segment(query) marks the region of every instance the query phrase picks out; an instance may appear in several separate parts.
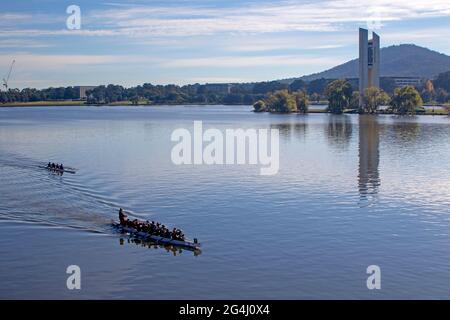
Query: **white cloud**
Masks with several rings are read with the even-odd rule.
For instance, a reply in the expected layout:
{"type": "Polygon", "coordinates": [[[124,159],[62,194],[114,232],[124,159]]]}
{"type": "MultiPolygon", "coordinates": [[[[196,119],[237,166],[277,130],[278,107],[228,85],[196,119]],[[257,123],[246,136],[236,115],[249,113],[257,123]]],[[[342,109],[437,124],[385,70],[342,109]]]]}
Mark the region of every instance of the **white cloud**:
{"type": "Polygon", "coordinates": [[[60,70],[69,67],[90,66],[95,66],[108,64],[133,63],[156,63],[157,59],[152,57],[137,55],[61,55],[41,54],[19,53],[12,53],[8,54],[4,54],[0,55],[0,66],[5,67],[12,59],[16,59],[16,68],[24,70],[46,70],[53,69],[60,70]]]}
{"type": "Polygon", "coordinates": [[[426,18],[450,17],[450,0],[435,0],[427,2],[422,0],[374,0],[370,2],[360,0],[284,1],[276,3],[240,3],[220,8],[194,5],[187,1],[178,6],[148,4],[144,5],[108,4],[107,10],[83,11],[82,30],[64,30],[66,15],[50,16],[0,12],[0,50],[8,53],[12,49],[23,51],[12,54],[0,54],[0,66],[5,69],[11,59],[17,58],[16,77],[20,71],[31,70],[29,82],[46,78],[56,82],[60,81],[73,82],[69,77],[78,76],[77,82],[90,81],[93,73],[101,81],[113,82],[130,81],[142,82],[155,79],[179,82],[219,82],[250,81],[244,77],[251,73],[239,69],[253,68],[251,75],[260,78],[250,80],[259,80],[290,76],[320,71],[334,66],[357,56],[357,26],[365,26],[367,20],[377,19],[386,27],[380,30],[383,45],[401,42],[413,42],[435,48],[450,48],[442,39],[449,31],[444,25],[432,29],[426,18]],[[39,49],[47,44],[57,46],[60,52],[72,52],[65,49],[64,43],[77,40],[81,48],[72,54],[37,54],[45,51],[39,49]],[[90,42],[85,38],[106,40],[86,49],[90,42]],[[405,29],[391,28],[390,21],[408,21],[404,24],[394,24],[405,29]],[[318,54],[315,50],[338,49],[345,46],[347,50],[333,50],[318,54]],[[129,73],[130,80],[124,80],[124,70],[129,73]],[[117,48],[122,55],[111,55],[117,48]],[[100,54],[74,54],[86,52],[100,54]],[[136,44],[143,45],[136,49],[136,44]]]}
{"type": "Polygon", "coordinates": [[[263,52],[281,50],[285,51],[290,50],[302,51],[307,50],[324,50],[340,48],[346,46],[347,46],[357,40],[354,35],[346,33],[340,33],[339,35],[333,34],[322,34],[320,38],[314,34],[280,35],[260,37],[233,37],[223,40],[218,45],[220,48],[229,52],[263,52]]]}
{"type": "Polygon", "coordinates": [[[333,31],[340,30],[348,23],[364,23],[370,19],[377,19],[381,22],[387,21],[450,16],[450,0],[437,0],[430,2],[415,0],[372,0],[368,6],[367,1],[343,0],[327,0],[310,2],[287,1],[275,4],[242,5],[241,7],[212,8],[208,7],[184,6],[177,7],[167,6],[147,6],[113,9],[92,14],[93,20],[102,21],[109,27],[113,28],[126,35],[142,36],[153,35],[177,36],[208,35],[222,33],[265,33],[299,31],[333,31]]]}
{"type": "Polygon", "coordinates": [[[4,23],[9,22],[18,23],[16,22],[23,21],[30,21],[32,17],[32,15],[28,14],[6,12],[4,13],[0,13],[0,22],[4,23]]]}
{"type": "MultiPolygon", "coordinates": [[[[111,9],[83,13],[83,29],[75,32],[64,30],[43,29],[29,30],[16,29],[12,24],[9,31],[4,28],[0,35],[22,36],[55,35],[110,36],[142,37],[159,36],[204,36],[223,33],[236,34],[275,33],[297,31],[321,32],[328,31],[338,31],[347,28],[349,23],[353,29],[356,24],[363,24],[368,20],[376,19],[382,23],[392,21],[436,17],[445,17],[450,16],[450,1],[446,0],[425,1],[421,0],[374,0],[370,2],[359,0],[325,0],[321,1],[284,1],[272,4],[242,4],[238,6],[229,6],[220,8],[194,5],[167,6],[159,6],[150,4],[139,6],[115,6],[111,9]]],[[[0,17],[4,16],[4,22],[29,19],[29,15],[16,15],[9,13],[2,13],[0,17]]]]}
{"type": "Polygon", "coordinates": [[[21,39],[0,39],[0,48],[41,48],[50,47],[51,45],[42,41],[37,41],[26,39],[27,40],[21,39]]]}
{"type": "MultiPolygon", "coordinates": [[[[123,30],[101,29],[96,30],[84,29],[78,30],[56,29],[25,29],[9,29],[0,30],[0,37],[6,38],[29,37],[55,36],[113,36],[120,36],[126,34],[123,30]]],[[[133,33],[130,31],[126,32],[130,35],[133,33]]]]}
{"type": "MultiPolygon", "coordinates": [[[[238,83],[251,82],[255,80],[254,78],[236,77],[191,77],[187,79],[183,79],[185,83],[191,83],[189,84],[198,83],[204,84],[207,83],[238,83]]],[[[172,82],[179,82],[179,79],[176,79],[176,80],[172,82]]]]}
{"type": "Polygon", "coordinates": [[[434,27],[430,28],[430,27],[420,29],[413,32],[409,30],[395,30],[382,34],[384,40],[392,42],[414,42],[420,40],[427,40],[431,41],[438,40],[442,40],[444,35],[448,34],[450,29],[450,24],[444,26],[438,27],[434,27]]]}
{"type": "Polygon", "coordinates": [[[176,59],[167,61],[162,63],[162,66],[175,68],[182,67],[214,67],[218,68],[239,67],[273,66],[308,66],[316,64],[327,66],[333,66],[344,61],[338,58],[321,57],[313,56],[285,55],[273,55],[271,56],[259,56],[239,57],[225,56],[219,57],[197,58],[176,59]]]}
{"type": "Polygon", "coordinates": [[[335,58],[301,55],[281,55],[259,56],[249,56],[245,57],[237,56],[223,56],[192,58],[170,59],[172,58],[160,58],[143,55],[62,55],[40,54],[20,53],[0,54],[0,67],[8,66],[8,60],[16,59],[16,68],[36,70],[60,69],[65,67],[94,66],[112,64],[118,65],[131,64],[151,64],[158,67],[167,68],[198,67],[219,67],[217,68],[240,67],[275,66],[308,66],[316,64],[327,66],[332,66],[344,62],[345,58],[333,57],[335,58]]]}

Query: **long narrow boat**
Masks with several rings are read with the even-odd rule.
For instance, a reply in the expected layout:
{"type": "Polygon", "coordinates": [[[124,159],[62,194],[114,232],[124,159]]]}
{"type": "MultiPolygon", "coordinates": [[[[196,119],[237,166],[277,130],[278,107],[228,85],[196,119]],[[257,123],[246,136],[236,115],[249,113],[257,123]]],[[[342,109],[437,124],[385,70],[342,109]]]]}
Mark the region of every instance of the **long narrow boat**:
{"type": "Polygon", "coordinates": [[[155,242],[157,244],[171,245],[173,246],[180,247],[192,250],[199,250],[201,245],[195,238],[193,241],[186,239],[184,241],[167,238],[150,234],[145,232],[140,232],[133,228],[127,226],[123,226],[119,223],[113,221],[112,223],[114,228],[118,229],[120,232],[129,234],[130,236],[138,238],[143,240],[155,242]]]}
{"type": "Polygon", "coordinates": [[[65,173],[76,174],[76,171],[74,169],[68,168],[62,169],[64,170],[54,168],[50,168],[46,166],[41,166],[39,167],[47,170],[51,172],[60,173],[65,173]]]}

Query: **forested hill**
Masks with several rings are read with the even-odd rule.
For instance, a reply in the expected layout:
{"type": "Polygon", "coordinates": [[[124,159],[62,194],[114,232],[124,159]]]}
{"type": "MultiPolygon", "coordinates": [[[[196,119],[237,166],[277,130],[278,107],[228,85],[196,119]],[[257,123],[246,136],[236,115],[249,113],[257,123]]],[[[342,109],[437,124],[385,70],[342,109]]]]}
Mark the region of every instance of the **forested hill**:
{"type": "MultiPolygon", "coordinates": [[[[381,68],[380,72],[382,77],[388,77],[392,76],[399,77],[418,77],[430,79],[435,78],[438,74],[446,71],[450,71],[450,56],[422,47],[411,44],[401,44],[403,45],[392,46],[381,49],[381,68]]],[[[299,78],[305,81],[309,81],[321,78],[331,79],[346,78],[358,78],[358,63],[359,59],[355,59],[322,72],[301,77],[299,78]]]]}

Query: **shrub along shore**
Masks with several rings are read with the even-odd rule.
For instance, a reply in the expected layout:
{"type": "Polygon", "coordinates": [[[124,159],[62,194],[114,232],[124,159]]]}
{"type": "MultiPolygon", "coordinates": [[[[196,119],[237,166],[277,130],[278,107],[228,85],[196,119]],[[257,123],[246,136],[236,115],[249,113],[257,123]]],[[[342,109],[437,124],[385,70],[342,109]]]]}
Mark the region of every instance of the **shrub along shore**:
{"type": "MultiPolygon", "coordinates": [[[[441,109],[425,109],[423,106],[423,101],[418,91],[412,86],[406,86],[401,88],[397,88],[391,96],[379,88],[373,87],[366,89],[362,96],[362,105],[360,105],[360,95],[359,91],[354,91],[350,83],[346,79],[332,81],[327,86],[325,92],[328,99],[328,105],[326,112],[334,114],[352,113],[367,114],[388,114],[411,115],[420,114],[449,115],[450,105],[446,105],[441,109]],[[383,106],[387,106],[387,108],[380,109],[383,106]]],[[[293,92],[286,90],[280,90],[269,94],[266,98],[260,100],[254,103],[254,112],[288,113],[299,113],[303,114],[314,111],[309,110],[309,97],[306,92],[301,90],[293,92]]]]}
{"type": "MultiPolygon", "coordinates": [[[[99,106],[97,107],[107,106],[111,107],[118,106],[144,106],[148,107],[155,106],[164,106],[162,105],[172,106],[169,104],[164,104],[158,105],[154,104],[150,105],[146,103],[135,104],[130,101],[122,101],[106,104],[89,104],[84,101],[70,100],[65,101],[47,101],[21,102],[0,104],[0,108],[10,108],[33,107],[59,107],[82,106],[99,106]]],[[[436,108],[419,108],[415,114],[422,115],[449,115],[448,107],[438,105],[436,108]]],[[[317,104],[312,103],[307,105],[307,111],[305,112],[294,111],[293,113],[329,113],[330,111],[325,108],[314,108],[315,105],[323,105],[328,103],[323,101],[323,103],[317,104]]],[[[395,113],[388,109],[386,110],[379,110],[377,114],[393,114],[395,113]]],[[[352,109],[346,109],[341,113],[359,113],[358,110],[352,109]]],[[[270,113],[290,113],[292,112],[278,112],[274,110],[270,113]]],[[[214,105],[212,104],[200,104],[196,103],[190,105],[214,105]]],[[[191,104],[182,104],[186,106],[191,104]]],[[[179,104],[173,104],[174,106],[179,104]]]]}

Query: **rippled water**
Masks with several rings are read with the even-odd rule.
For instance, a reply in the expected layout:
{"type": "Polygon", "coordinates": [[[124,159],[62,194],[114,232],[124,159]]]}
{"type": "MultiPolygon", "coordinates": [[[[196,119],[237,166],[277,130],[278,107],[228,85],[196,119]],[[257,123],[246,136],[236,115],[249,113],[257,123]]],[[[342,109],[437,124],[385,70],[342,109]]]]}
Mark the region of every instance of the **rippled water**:
{"type": "Polygon", "coordinates": [[[116,107],[0,108],[0,298],[100,298],[175,299],[208,298],[450,298],[450,118],[429,116],[411,117],[310,114],[306,116],[255,114],[247,107],[216,106],[212,107],[177,106],[173,107],[116,107]],[[182,127],[192,128],[194,120],[202,120],[205,127],[226,128],[276,128],[280,130],[280,170],[276,176],[260,176],[258,166],[174,166],[170,160],[172,130],[182,127]],[[201,255],[135,243],[116,233],[110,225],[120,205],[137,217],[161,221],[170,226],[180,226],[190,237],[198,237],[203,246],[201,255]],[[72,264],[79,265],[82,271],[82,290],[69,292],[66,287],[66,267],[72,264]],[[374,264],[380,266],[382,273],[382,290],[372,292],[366,288],[366,267],[374,264]],[[50,160],[79,169],[76,175],[57,176],[38,167],[50,160]]]}

